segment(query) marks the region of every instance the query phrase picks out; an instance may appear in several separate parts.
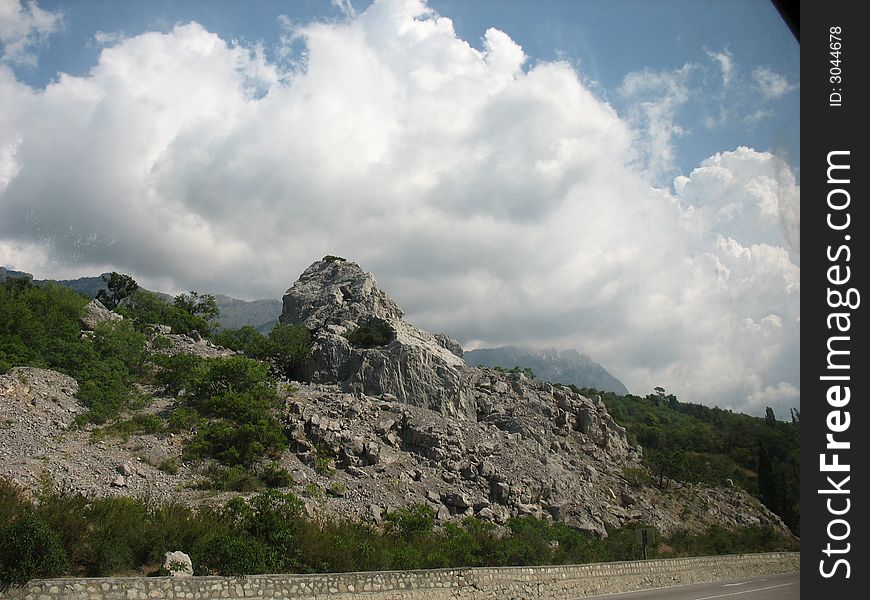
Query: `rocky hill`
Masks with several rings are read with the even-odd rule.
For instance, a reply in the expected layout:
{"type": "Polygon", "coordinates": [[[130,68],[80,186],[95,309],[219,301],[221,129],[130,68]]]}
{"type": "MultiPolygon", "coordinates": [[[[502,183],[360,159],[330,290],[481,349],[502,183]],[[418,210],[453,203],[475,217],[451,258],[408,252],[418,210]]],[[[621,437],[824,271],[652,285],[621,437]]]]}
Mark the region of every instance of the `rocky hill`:
{"type": "Polygon", "coordinates": [[[496,348],[484,348],[465,351],[464,358],[469,365],[476,366],[531,369],[537,378],[550,382],[575,385],[581,388],[589,388],[624,395],[629,393],[624,384],[610,373],[601,365],[595,362],[588,356],[572,349],[560,351],[552,347],[540,350],[515,346],[504,346],[496,348]]]}
{"type": "MultiPolygon", "coordinates": [[[[294,491],[304,497],[309,512],[377,521],[398,508],[423,503],[433,507],[440,523],[473,515],[500,525],[518,514],[556,520],[603,537],[609,528],[643,521],[667,532],[686,527],[698,530],[712,523],[728,526],[770,523],[785,530],[780,520],[745,492],[733,487],[647,485],[628,475],[641,467],[642,448],[629,444],[624,429],[614,422],[600,398],[588,398],[562,387],[514,373],[467,366],[458,344],[447,335],[429,333],[404,322],[402,310],[358,264],[331,257],[311,264],[284,296],[281,323],[305,325],[311,332],[311,353],[302,373],[303,382],[279,382],[280,419],[290,447],[276,458],[292,475],[294,491]]],[[[130,495],[190,502],[214,502],[222,496],[194,489],[206,469],[203,462],[183,459],[181,449],[194,432],[93,436],[91,426],[73,427],[74,418],[80,411],[76,381],[48,370],[17,367],[0,377],[0,475],[32,490],[51,480],[58,486],[90,495],[130,495]]],[[[232,355],[207,341],[161,331],[149,339],[151,350],[165,354],[232,355]]],[[[150,400],[141,411],[164,419],[185,397],[145,385],[139,391],[150,400]]]]}

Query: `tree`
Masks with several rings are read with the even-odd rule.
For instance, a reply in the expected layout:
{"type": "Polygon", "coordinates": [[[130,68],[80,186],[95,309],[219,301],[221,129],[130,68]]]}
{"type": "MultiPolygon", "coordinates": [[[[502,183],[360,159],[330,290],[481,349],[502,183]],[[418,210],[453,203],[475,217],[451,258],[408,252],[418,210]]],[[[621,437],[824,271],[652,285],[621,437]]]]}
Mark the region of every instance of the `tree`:
{"type": "Polygon", "coordinates": [[[765,423],[772,426],[776,424],[776,419],[774,411],[771,407],[766,407],[765,414],[765,423]]]}
{"type": "Polygon", "coordinates": [[[196,330],[207,337],[217,326],[216,320],[219,316],[220,310],[216,302],[214,295],[208,294],[201,295],[194,291],[176,296],[172,305],[176,314],[166,319],[175,332],[186,333],[196,330]]]}
{"type": "Polygon", "coordinates": [[[688,463],[687,456],[683,450],[672,447],[666,447],[655,450],[651,450],[645,453],[645,459],[652,470],[654,475],[659,478],[659,487],[663,486],[665,478],[679,481],[685,479],[688,463]]]}
{"type": "Polygon", "coordinates": [[[107,309],[114,310],[125,299],[129,297],[140,288],[138,283],[129,275],[113,272],[109,275],[103,274],[102,279],[107,283],[107,289],[102,289],[97,292],[96,299],[104,305],[107,309]]]}

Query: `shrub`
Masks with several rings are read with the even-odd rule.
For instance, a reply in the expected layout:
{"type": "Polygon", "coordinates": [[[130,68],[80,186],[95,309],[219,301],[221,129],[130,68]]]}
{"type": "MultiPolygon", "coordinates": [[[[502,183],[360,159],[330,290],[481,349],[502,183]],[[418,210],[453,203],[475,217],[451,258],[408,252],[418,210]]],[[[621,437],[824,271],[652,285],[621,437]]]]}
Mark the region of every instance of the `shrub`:
{"type": "Polygon", "coordinates": [[[45,521],[29,514],[0,529],[0,587],[7,587],[11,585],[23,585],[30,579],[52,577],[64,574],[70,569],[70,563],[57,533],[45,521]]]}
{"type": "Polygon", "coordinates": [[[213,295],[201,295],[196,292],[176,296],[171,304],[152,292],[136,289],[118,309],[119,313],[134,321],[139,331],[147,331],[159,324],[171,326],[173,333],[186,334],[195,330],[208,337],[215,328],[219,310],[213,295]]]}
{"type": "Polygon", "coordinates": [[[261,359],[268,356],[269,350],[268,338],[253,327],[249,326],[244,326],[237,329],[226,329],[218,333],[213,337],[213,341],[220,346],[234,350],[244,352],[248,357],[261,359]]]}
{"type": "Polygon", "coordinates": [[[158,467],[159,470],[168,474],[173,475],[177,474],[179,469],[178,460],[176,457],[168,457],[161,462],[158,467]]]}
{"type": "Polygon", "coordinates": [[[296,374],[310,355],[311,347],[310,333],[304,326],[278,324],[271,331],[268,336],[264,336],[252,327],[247,326],[237,329],[229,329],[215,335],[215,343],[231,349],[244,352],[246,356],[262,360],[271,360],[275,365],[285,376],[292,377],[296,374]]]}
{"type": "Polygon", "coordinates": [[[294,482],[290,473],[276,462],[272,462],[265,465],[259,470],[258,475],[259,479],[269,488],[284,488],[292,486],[294,482]]]}
{"type": "Polygon", "coordinates": [[[288,377],[294,376],[304,364],[311,352],[311,342],[309,330],[300,325],[290,325],[278,324],[271,331],[268,338],[269,348],[269,356],[280,370],[288,377]]]}
{"type": "Polygon", "coordinates": [[[253,538],[247,537],[241,537],[231,534],[219,534],[208,538],[195,546],[192,552],[192,560],[198,575],[218,575],[227,576],[266,573],[275,570],[276,558],[274,552],[265,544],[253,538]]]}
{"type": "Polygon", "coordinates": [[[240,466],[235,466],[231,467],[213,467],[208,470],[208,479],[199,482],[196,487],[199,489],[209,489],[223,491],[232,491],[245,493],[259,490],[263,488],[263,483],[255,476],[240,466]]]}
{"type": "Polygon", "coordinates": [[[417,504],[406,508],[399,509],[386,517],[387,530],[396,533],[402,537],[409,540],[418,536],[424,535],[429,533],[433,530],[435,522],[435,512],[430,506],[423,504],[417,504]]]}
{"type": "Polygon", "coordinates": [[[129,419],[117,421],[103,428],[98,429],[94,429],[91,436],[93,441],[101,439],[107,435],[111,435],[119,437],[125,440],[135,434],[156,434],[161,433],[164,429],[163,421],[156,414],[144,414],[140,413],[135,415],[129,419]]]}
{"type": "Polygon", "coordinates": [[[345,334],[345,337],[353,347],[360,348],[372,348],[388,344],[394,338],[395,334],[393,330],[387,322],[379,319],[374,319],[369,323],[361,324],[355,329],[350,332],[345,334]]]}

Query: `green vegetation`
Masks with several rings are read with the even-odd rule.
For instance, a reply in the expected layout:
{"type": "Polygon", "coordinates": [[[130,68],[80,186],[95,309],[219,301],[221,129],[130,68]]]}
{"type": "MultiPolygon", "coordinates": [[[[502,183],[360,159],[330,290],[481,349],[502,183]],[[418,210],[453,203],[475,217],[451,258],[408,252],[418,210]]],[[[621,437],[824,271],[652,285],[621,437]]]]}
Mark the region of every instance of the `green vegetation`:
{"type": "Polygon", "coordinates": [[[139,413],[128,419],[118,420],[104,427],[94,429],[91,434],[92,441],[98,441],[108,436],[112,436],[127,440],[131,435],[142,434],[157,434],[162,433],[165,429],[164,421],[155,414],[139,413]]]}
{"type": "MultiPolygon", "coordinates": [[[[7,584],[20,584],[32,577],[53,575],[104,576],[135,573],[152,574],[159,571],[164,551],[182,549],[191,555],[196,574],[233,575],[286,572],[307,573],[450,567],[560,564],[639,559],[642,555],[631,528],[611,531],[609,537],[600,541],[562,524],[525,517],[509,520],[506,535],[498,535],[493,525],[470,517],[436,531],[433,509],[426,505],[411,506],[388,514],[383,530],[361,523],[307,517],[301,501],[293,494],[267,490],[247,499],[236,497],[222,507],[201,506],[197,508],[172,504],[158,505],[128,498],[89,499],[79,496],[48,493],[32,503],[14,486],[0,479],[0,578],[7,584]]],[[[715,527],[699,533],[678,532],[651,549],[651,557],[678,556],[796,549],[796,543],[771,528],[756,527],[730,531],[715,527]]]]}
{"type": "Polygon", "coordinates": [[[147,331],[155,325],[169,325],[175,334],[188,334],[196,331],[206,338],[216,329],[219,310],[214,296],[208,294],[202,295],[193,291],[188,294],[179,294],[171,304],[155,294],[141,289],[135,289],[117,309],[118,313],[135,322],[137,329],[141,331],[147,331]]]}
{"type": "Polygon", "coordinates": [[[173,429],[196,429],[196,433],[185,447],[185,455],[190,458],[213,458],[226,465],[240,465],[249,467],[266,455],[278,455],[288,444],[282,427],[273,414],[279,406],[275,384],[268,376],[268,366],[260,362],[240,356],[209,359],[180,354],[155,358],[163,368],[156,378],[173,394],[178,394],[183,390],[183,405],[170,413],[169,426],[173,429]]]}
{"type": "Polygon", "coordinates": [[[82,337],[79,320],[83,314],[87,299],[68,289],[51,284],[38,287],[23,279],[8,279],[0,285],[0,371],[4,372],[14,366],[29,366],[53,369],[76,378],[79,384],[79,399],[90,409],[83,419],[96,423],[101,423],[118,414],[133,398],[133,383],[149,374],[144,336],[127,321],[100,324],[92,335],[82,337]]]}
{"type": "Polygon", "coordinates": [[[569,386],[587,396],[600,394],[614,420],[626,428],[630,441],[644,446],[644,461],[658,485],[667,485],[667,480],[706,483],[719,486],[727,485],[729,480],[761,500],[767,507],[780,516],[794,533],[800,535],[799,490],[799,446],[800,426],[799,413],[795,411],[790,422],[777,421],[769,408],[765,418],[760,418],[702,405],[681,402],[661,388],[646,397],[622,396],[613,393],[569,386]]]}
{"type": "Polygon", "coordinates": [[[355,329],[345,334],[345,337],[353,347],[360,348],[372,348],[389,344],[395,336],[395,333],[388,323],[380,319],[374,319],[368,323],[361,324],[355,329]]]}
{"type": "Polygon", "coordinates": [[[102,279],[106,282],[107,289],[102,289],[98,291],[95,298],[107,308],[110,310],[116,309],[125,299],[129,297],[139,289],[138,283],[133,278],[128,275],[113,272],[107,276],[103,275],[102,279]]]}
{"type": "Polygon", "coordinates": [[[304,326],[277,324],[266,337],[249,325],[238,329],[227,329],[215,335],[213,339],[216,344],[231,349],[244,352],[246,356],[256,359],[271,361],[286,377],[294,377],[307,359],[311,350],[310,332],[304,326]]]}
{"type": "Polygon", "coordinates": [[[513,374],[522,374],[530,379],[535,379],[536,377],[533,369],[529,368],[522,368],[518,366],[515,366],[509,369],[504,368],[499,366],[495,366],[494,371],[513,374]]]}

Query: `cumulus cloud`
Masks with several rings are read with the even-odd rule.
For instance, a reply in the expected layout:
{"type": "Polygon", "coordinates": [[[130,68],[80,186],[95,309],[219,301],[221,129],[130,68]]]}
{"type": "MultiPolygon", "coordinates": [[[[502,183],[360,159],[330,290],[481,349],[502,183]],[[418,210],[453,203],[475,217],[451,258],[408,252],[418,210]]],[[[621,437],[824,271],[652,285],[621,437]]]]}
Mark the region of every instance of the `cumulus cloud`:
{"type": "MultiPolygon", "coordinates": [[[[573,65],[560,61],[529,65],[522,48],[504,32],[490,28],[477,48],[458,37],[451,22],[419,0],[384,0],[341,22],[294,26],[305,46],[304,65],[288,69],[267,61],[259,49],[231,44],[195,23],[124,39],[102,49],[97,65],[84,77],[63,76],[43,89],[32,89],[0,66],[0,261],[42,275],[92,274],[109,268],[131,273],[144,285],[159,289],[217,291],[245,298],[280,296],[310,262],[328,253],[358,260],[405,308],[412,323],[459,337],[466,347],[514,343],[579,348],[595,357],[640,394],[659,384],[686,400],[758,412],[758,402],[769,402],[784,415],[797,402],[799,333],[799,190],[788,167],[771,154],[740,148],[715,155],[675,183],[675,194],[652,186],[648,172],[627,161],[637,136],[633,115],[622,116],[588,89],[573,65]]],[[[663,81],[651,76],[625,81],[625,94],[672,97],[672,105],[685,101],[680,79],[663,81]]],[[[667,121],[667,106],[635,118],[667,121]]]]}
{"type": "Polygon", "coordinates": [[[21,0],[0,0],[0,47],[2,47],[2,62],[32,65],[36,65],[36,55],[33,51],[33,47],[45,41],[49,35],[58,30],[62,23],[62,14],[41,9],[34,0],[30,0],[26,5],[22,5],[21,0]]]}

